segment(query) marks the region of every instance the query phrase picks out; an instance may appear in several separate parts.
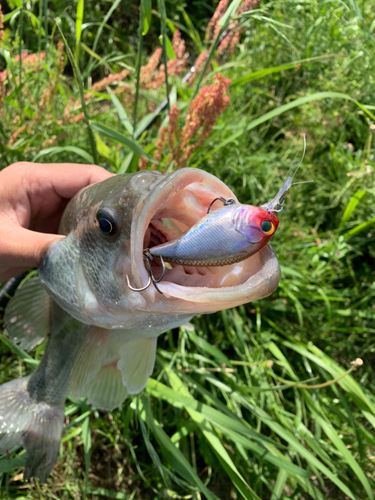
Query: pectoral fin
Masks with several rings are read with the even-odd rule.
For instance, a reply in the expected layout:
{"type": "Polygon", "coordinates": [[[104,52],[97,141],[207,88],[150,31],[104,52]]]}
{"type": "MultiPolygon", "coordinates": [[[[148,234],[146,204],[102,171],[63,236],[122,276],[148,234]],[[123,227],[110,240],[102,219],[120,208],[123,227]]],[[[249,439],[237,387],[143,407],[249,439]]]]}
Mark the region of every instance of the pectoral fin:
{"type": "Polygon", "coordinates": [[[43,341],[50,331],[50,317],[51,299],[41,285],[36,275],[25,282],[16,292],[14,296],[10,301],[6,309],[4,317],[4,322],[10,339],[12,343],[17,345],[22,349],[27,350],[31,350],[43,341]]]}

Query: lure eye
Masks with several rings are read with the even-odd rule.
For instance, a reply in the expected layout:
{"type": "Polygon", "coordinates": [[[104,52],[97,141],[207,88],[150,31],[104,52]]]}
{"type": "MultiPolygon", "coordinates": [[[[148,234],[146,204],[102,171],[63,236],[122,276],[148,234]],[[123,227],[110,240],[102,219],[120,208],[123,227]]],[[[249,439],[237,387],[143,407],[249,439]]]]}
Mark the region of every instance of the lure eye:
{"type": "Polygon", "coordinates": [[[102,233],[108,236],[114,236],[117,232],[117,225],[114,219],[113,215],[106,210],[99,210],[96,216],[99,227],[102,233]]]}
{"type": "Polygon", "coordinates": [[[269,235],[273,233],[275,229],[275,228],[274,224],[271,221],[267,220],[263,220],[265,221],[262,221],[261,226],[262,231],[267,235],[269,235]]]}

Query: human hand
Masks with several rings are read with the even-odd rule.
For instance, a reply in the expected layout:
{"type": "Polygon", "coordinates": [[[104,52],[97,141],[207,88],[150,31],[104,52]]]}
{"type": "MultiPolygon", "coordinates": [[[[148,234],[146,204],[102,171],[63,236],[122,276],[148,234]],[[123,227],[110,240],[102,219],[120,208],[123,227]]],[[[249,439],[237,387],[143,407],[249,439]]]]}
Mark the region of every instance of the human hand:
{"type": "Polygon", "coordinates": [[[92,165],[68,164],[42,164],[22,162],[11,165],[0,172],[0,283],[33,267],[37,267],[51,243],[56,240],[63,237],[56,234],[62,214],[69,200],[80,190],[88,185],[104,180],[113,175],[100,167],[92,165]]]}

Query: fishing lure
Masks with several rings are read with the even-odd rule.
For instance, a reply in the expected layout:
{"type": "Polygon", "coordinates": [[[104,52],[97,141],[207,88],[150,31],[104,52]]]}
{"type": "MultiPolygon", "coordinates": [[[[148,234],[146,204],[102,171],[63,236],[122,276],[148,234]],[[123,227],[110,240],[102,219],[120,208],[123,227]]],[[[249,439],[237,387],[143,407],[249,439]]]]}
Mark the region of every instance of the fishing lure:
{"type": "Polygon", "coordinates": [[[259,207],[237,203],[234,199],[217,198],[212,201],[205,216],[198,221],[189,229],[171,241],[144,250],[144,262],[149,275],[148,283],[142,288],[132,287],[127,276],[128,287],[135,291],[144,291],[153,283],[157,291],[161,292],[157,285],[164,278],[166,270],[165,263],[169,263],[190,266],[223,266],[233,264],[246,259],[260,250],[273,236],[279,224],[279,220],[275,214],[282,211],[286,195],[292,184],[292,177],[288,177],[276,196],[269,202],[259,207]],[[156,259],[160,260],[162,271],[160,278],[156,279],[152,273],[151,262],[156,259]],[[221,200],[225,206],[211,212],[211,208],[216,200],[221,200]]]}

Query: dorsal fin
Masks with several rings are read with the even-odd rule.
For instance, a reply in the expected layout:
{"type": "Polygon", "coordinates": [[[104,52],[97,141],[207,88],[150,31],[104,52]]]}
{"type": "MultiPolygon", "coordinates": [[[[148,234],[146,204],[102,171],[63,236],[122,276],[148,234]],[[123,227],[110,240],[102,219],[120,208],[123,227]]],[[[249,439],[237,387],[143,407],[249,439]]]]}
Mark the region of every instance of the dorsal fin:
{"type": "Polygon", "coordinates": [[[92,327],[76,356],[70,378],[70,389],[74,398],[88,397],[87,402],[100,409],[112,410],[120,405],[126,398],[128,393],[135,394],[141,392],[154,368],[157,338],[148,339],[126,340],[130,332],[118,330],[108,330],[92,327]]]}
{"type": "Polygon", "coordinates": [[[50,317],[51,299],[41,285],[37,276],[34,276],[29,279],[18,289],[5,310],[4,321],[7,332],[12,343],[25,350],[31,350],[43,341],[50,331],[50,317]]]}

